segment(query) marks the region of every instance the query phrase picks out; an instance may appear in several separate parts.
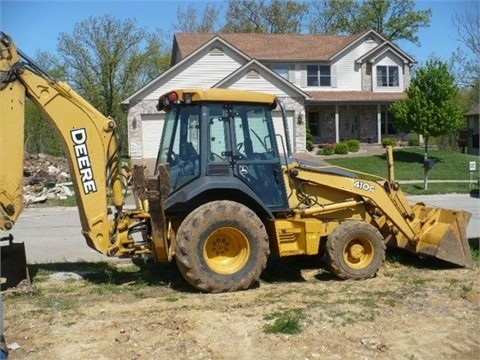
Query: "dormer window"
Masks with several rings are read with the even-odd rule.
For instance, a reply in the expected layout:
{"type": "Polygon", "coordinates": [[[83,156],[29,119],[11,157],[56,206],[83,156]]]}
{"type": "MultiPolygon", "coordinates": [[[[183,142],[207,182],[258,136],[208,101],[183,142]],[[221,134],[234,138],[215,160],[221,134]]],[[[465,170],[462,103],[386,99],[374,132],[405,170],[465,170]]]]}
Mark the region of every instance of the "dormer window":
{"type": "Polygon", "coordinates": [[[329,65],[307,65],[307,86],[311,87],[322,86],[331,87],[331,69],[329,65]]]}
{"type": "Polygon", "coordinates": [[[377,87],[399,87],[399,70],[398,66],[377,66],[377,87]]]}

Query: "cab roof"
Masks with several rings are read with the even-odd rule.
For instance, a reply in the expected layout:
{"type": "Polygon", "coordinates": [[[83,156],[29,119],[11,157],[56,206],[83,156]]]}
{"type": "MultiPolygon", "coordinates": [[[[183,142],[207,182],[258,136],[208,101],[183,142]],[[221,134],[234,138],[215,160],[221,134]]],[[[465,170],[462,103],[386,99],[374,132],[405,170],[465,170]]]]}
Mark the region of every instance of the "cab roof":
{"type": "Polygon", "coordinates": [[[200,89],[198,88],[192,88],[188,89],[179,89],[171,91],[161,96],[161,98],[167,96],[173,92],[177,93],[179,101],[183,101],[190,96],[193,102],[202,101],[234,102],[244,102],[270,104],[270,105],[276,103],[277,96],[272,94],[257,92],[246,90],[227,89],[217,88],[200,89]]]}

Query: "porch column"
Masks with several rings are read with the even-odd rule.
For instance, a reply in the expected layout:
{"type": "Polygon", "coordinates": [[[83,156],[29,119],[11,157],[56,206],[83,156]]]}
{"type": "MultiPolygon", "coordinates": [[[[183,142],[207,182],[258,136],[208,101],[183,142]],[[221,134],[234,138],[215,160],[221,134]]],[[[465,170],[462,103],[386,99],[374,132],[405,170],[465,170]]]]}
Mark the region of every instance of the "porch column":
{"type": "Polygon", "coordinates": [[[339,129],[339,106],[337,103],[335,106],[335,142],[338,143],[340,142],[339,129]]]}
{"type": "Polygon", "coordinates": [[[381,105],[377,105],[377,143],[379,143],[380,144],[382,140],[381,137],[381,105]]]}

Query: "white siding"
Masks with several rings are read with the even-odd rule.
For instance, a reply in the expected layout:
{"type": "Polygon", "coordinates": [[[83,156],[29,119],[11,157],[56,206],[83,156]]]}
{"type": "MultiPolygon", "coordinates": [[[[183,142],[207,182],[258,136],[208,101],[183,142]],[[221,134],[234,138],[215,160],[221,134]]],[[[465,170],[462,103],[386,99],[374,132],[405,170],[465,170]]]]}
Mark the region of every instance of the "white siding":
{"type": "MultiPolygon", "coordinates": [[[[377,46],[379,45],[374,41],[366,41],[360,43],[338,56],[331,64],[331,73],[332,79],[330,87],[307,87],[306,64],[297,64],[295,67],[295,84],[305,91],[362,91],[362,77],[360,65],[357,65],[355,61],[377,46]]],[[[310,64],[324,64],[324,63],[312,61],[310,64]]]]}
{"type": "Polygon", "coordinates": [[[272,83],[267,80],[266,78],[259,74],[258,78],[255,78],[245,75],[229,86],[230,89],[250,90],[252,91],[263,92],[273,94],[280,96],[288,96],[287,94],[272,83]]]}
{"type": "Polygon", "coordinates": [[[159,147],[165,119],[165,113],[159,113],[157,114],[144,114],[141,116],[142,122],[142,142],[143,146],[142,153],[142,159],[156,159],[159,147]]]}
{"type": "Polygon", "coordinates": [[[157,88],[146,95],[145,100],[158,99],[164,93],[177,88],[209,88],[232,73],[244,64],[247,61],[237,54],[232,52],[226,53],[222,56],[214,55],[210,55],[210,52],[206,51],[203,53],[199,54],[199,58],[181,65],[177,70],[173,76],[166,77],[164,82],[157,88]]]}

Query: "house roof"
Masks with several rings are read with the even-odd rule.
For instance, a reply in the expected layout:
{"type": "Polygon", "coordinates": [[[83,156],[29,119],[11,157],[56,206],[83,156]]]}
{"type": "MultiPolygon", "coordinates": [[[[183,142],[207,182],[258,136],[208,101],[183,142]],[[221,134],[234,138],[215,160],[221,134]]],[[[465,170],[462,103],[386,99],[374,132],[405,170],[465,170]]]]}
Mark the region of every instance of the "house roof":
{"type": "Polygon", "coordinates": [[[176,33],[174,39],[174,51],[178,51],[181,59],[183,59],[188,56],[210,40],[217,36],[223,39],[239,50],[251,57],[259,60],[300,61],[317,60],[315,61],[329,60],[348,46],[367,33],[366,31],[358,34],[346,36],[336,35],[281,34],[237,33],[176,33]]]}
{"type": "Polygon", "coordinates": [[[309,102],[321,103],[336,102],[336,103],[341,102],[388,102],[388,103],[403,99],[407,96],[404,92],[400,93],[386,92],[378,92],[356,91],[311,91],[307,93],[313,98],[309,102]]]}
{"type": "Polygon", "coordinates": [[[393,52],[395,54],[401,58],[407,63],[412,64],[416,63],[415,59],[390,42],[388,40],[382,44],[372,49],[368,52],[356,60],[357,63],[361,63],[367,61],[373,62],[380,56],[389,51],[393,52]]]}

